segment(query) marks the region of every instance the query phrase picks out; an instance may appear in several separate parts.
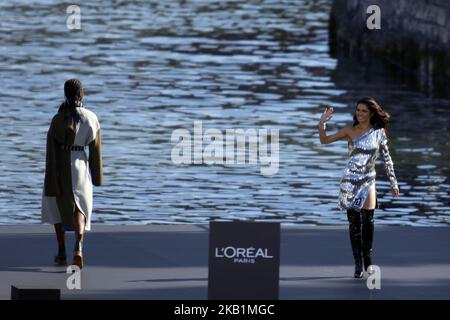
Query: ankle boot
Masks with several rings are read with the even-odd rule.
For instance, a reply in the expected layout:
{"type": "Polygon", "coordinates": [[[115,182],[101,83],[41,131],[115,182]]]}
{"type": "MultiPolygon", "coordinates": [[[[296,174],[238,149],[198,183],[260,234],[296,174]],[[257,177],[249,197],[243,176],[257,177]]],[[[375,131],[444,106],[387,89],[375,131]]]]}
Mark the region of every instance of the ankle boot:
{"type": "Polygon", "coordinates": [[[355,267],[354,278],[362,278],[363,274],[362,261],[362,250],[361,227],[361,219],[360,212],[351,209],[347,211],[347,215],[349,223],[349,232],[353,255],[355,263],[355,267]]]}
{"type": "Polygon", "coordinates": [[[372,264],[372,248],[374,229],[374,209],[370,210],[362,209],[362,249],[364,265],[364,269],[370,273],[371,267],[369,271],[368,269],[372,264]]]}
{"type": "Polygon", "coordinates": [[[82,247],[82,241],[78,240],[77,239],[75,243],[74,254],[73,263],[71,264],[78,266],[80,270],[81,269],[82,269],[84,265],[84,261],[82,253],[83,248],[82,247]]]}

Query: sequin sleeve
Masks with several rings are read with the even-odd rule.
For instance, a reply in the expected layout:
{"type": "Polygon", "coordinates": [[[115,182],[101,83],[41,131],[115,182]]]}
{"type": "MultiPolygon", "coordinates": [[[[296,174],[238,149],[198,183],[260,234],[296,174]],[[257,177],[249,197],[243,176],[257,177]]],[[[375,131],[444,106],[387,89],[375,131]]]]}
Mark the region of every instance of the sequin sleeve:
{"type": "Polygon", "coordinates": [[[380,153],[385,167],[386,173],[390,182],[391,189],[392,188],[398,188],[397,180],[395,174],[393,162],[389,152],[388,145],[388,140],[385,133],[384,129],[381,129],[380,149],[380,153]]]}

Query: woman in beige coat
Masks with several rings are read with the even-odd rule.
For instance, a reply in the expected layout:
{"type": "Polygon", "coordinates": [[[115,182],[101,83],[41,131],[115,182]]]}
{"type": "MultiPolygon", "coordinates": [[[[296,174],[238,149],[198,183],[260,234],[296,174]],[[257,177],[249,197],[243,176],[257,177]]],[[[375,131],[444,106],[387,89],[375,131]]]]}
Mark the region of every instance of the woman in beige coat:
{"type": "Polygon", "coordinates": [[[93,200],[93,185],[100,186],[103,180],[102,169],[101,139],[99,122],[95,114],[83,107],[82,101],[84,94],[81,82],[75,78],[65,82],[64,89],[66,100],[60,107],[57,114],[53,118],[47,135],[46,166],[44,190],[42,204],[42,222],[54,224],[59,250],[54,262],[60,265],[66,265],[65,238],[65,230],[74,230],[76,239],[74,251],[73,263],[81,269],[83,265],[83,248],[84,231],[90,229],[93,200]],[[88,148],[89,155],[85,154],[88,148]]]}

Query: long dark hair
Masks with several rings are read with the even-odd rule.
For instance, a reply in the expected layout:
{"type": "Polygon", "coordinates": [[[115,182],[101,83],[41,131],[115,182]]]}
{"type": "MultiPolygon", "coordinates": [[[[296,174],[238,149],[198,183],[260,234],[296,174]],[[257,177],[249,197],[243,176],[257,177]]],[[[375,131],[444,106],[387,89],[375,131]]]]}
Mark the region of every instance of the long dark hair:
{"type": "MultiPolygon", "coordinates": [[[[383,109],[372,97],[364,97],[357,102],[356,106],[360,104],[366,105],[369,110],[371,114],[370,123],[375,129],[379,129],[384,128],[387,134],[388,134],[390,115],[386,112],[383,109]]],[[[356,111],[352,119],[354,120],[353,125],[354,126],[358,125],[359,123],[356,116],[356,111]]]]}
{"type": "Polygon", "coordinates": [[[64,87],[64,92],[66,99],[60,106],[58,112],[63,111],[64,109],[69,111],[70,116],[75,123],[81,121],[80,116],[77,111],[77,108],[82,106],[82,100],[84,96],[84,93],[81,81],[77,79],[70,79],[65,82],[64,87]]]}

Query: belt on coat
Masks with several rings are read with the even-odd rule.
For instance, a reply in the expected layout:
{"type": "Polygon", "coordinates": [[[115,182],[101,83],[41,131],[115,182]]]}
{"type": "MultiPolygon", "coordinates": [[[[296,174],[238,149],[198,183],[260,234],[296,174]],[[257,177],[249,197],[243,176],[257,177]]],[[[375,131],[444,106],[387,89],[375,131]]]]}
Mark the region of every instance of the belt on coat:
{"type": "Polygon", "coordinates": [[[61,145],[61,150],[70,151],[84,151],[85,147],[84,146],[72,145],[61,145]]]}

